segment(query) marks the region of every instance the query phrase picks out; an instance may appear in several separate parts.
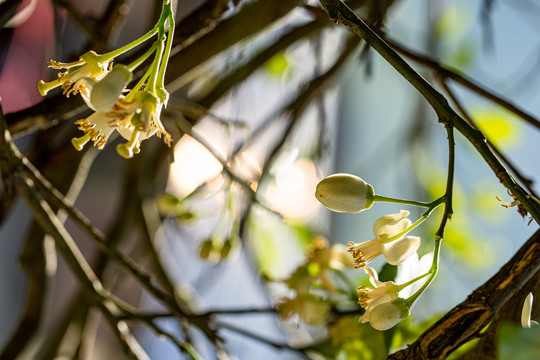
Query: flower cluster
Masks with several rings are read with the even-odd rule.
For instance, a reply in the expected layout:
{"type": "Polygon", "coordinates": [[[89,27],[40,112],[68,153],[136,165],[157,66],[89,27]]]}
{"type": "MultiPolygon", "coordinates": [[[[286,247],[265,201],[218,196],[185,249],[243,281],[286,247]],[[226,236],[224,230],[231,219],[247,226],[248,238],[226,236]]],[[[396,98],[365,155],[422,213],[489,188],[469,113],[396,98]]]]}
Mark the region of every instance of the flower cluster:
{"type": "Polygon", "coordinates": [[[294,296],[283,298],[278,306],[279,315],[283,318],[291,318],[295,316],[307,323],[313,325],[320,324],[324,322],[330,310],[330,306],[329,301],[316,294],[310,293],[310,288],[313,286],[327,290],[331,293],[338,293],[337,287],[331,276],[331,271],[336,271],[352,265],[352,261],[348,255],[344,246],[335,244],[331,246],[325,238],[319,236],[314,238],[313,242],[308,249],[308,254],[305,262],[296,269],[286,281],[288,287],[296,292],[294,296]]]}
{"type": "Polygon", "coordinates": [[[149,32],[133,42],[119,49],[106,54],[99,55],[92,51],[88,52],[72,63],[49,62],[49,67],[66,71],[58,73],[58,78],[49,82],[39,81],[37,87],[40,94],[44,96],[51,90],[60,86],[64,95],[68,96],[80,94],[88,106],[95,112],[87,118],[74,122],[84,134],[80,137],[71,139],[74,146],[79,152],[90,140],[98,149],[103,149],[111,135],[116,131],[126,142],[118,145],[116,149],[119,155],[129,159],[140,152],[140,145],[142,141],[154,135],[162,137],[167,146],[171,145],[172,137],[165,129],[160,119],[162,108],[167,104],[168,94],[163,86],[165,70],[172,43],[172,32],[175,28],[171,2],[165,1],[161,17],[155,27],[149,32]],[[146,41],[157,34],[158,38],[150,50],[129,65],[118,64],[112,65],[114,58],[146,41]],[[153,63],[133,89],[127,91],[126,86],[133,80],[133,71],[152,54],[156,54],[153,63]],[[165,36],[166,21],[169,23],[169,35],[165,36]]]}
{"type": "MultiPolygon", "coordinates": [[[[385,282],[379,281],[377,273],[374,269],[365,266],[379,256],[383,255],[386,261],[392,265],[400,264],[417,251],[421,243],[420,237],[414,236],[406,236],[408,232],[426,218],[424,216],[414,224],[408,218],[410,211],[401,210],[399,213],[386,215],[376,221],[373,227],[375,238],[365,242],[357,243],[349,242],[347,248],[353,259],[353,268],[358,269],[363,268],[368,275],[373,287],[362,286],[357,289],[358,295],[358,302],[365,311],[358,321],[364,323],[369,322],[376,330],[388,330],[409,315],[412,302],[399,297],[399,290],[424,277],[420,277],[402,285],[396,285],[393,281],[385,282]]],[[[376,195],[372,186],[359,177],[348,174],[335,174],[324,179],[318,184],[315,196],[320,202],[331,210],[338,212],[357,213],[370,208],[377,201],[384,201],[417,205],[421,203],[389,198],[376,195]]],[[[433,208],[437,206],[439,202],[435,202],[429,205],[433,208]]]]}

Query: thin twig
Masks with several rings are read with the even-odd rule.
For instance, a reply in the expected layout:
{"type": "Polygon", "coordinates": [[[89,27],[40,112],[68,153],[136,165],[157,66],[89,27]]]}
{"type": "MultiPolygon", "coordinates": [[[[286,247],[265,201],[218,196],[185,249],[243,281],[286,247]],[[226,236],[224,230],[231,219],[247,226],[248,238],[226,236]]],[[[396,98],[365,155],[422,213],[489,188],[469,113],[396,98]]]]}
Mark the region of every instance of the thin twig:
{"type": "MultiPolygon", "coordinates": [[[[532,188],[533,181],[525,177],[507,157],[493,144],[486,136],[486,141],[493,151],[506,165],[530,193],[532,195],[538,197],[532,188]]],[[[476,124],[470,115],[447,84],[445,80],[439,77],[439,82],[443,89],[448,95],[458,110],[459,110],[463,117],[472,127],[477,128],[476,124]]]]}
{"type": "Polygon", "coordinates": [[[394,40],[387,37],[384,37],[385,41],[394,49],[398,52],[416,62],[430,68],[444,79],[448,78],[464,86],[470,90],[510,111],[533,126],[540,129],[540,120],[524,110],[497,94],[492,90],[486,88],[467,76],[459,73],[442,65],[437,61],[425,55],[421,55],[405,47],[394,40]]]}

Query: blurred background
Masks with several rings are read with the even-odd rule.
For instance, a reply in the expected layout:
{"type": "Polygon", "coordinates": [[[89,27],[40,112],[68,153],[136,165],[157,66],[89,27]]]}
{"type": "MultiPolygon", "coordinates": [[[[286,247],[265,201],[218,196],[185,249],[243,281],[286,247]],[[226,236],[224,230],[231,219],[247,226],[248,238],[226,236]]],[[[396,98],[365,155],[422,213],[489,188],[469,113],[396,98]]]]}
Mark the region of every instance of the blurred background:
{"type": "MultiPolygon", "coordinates": [[[[113,145],[76,152],[69,139],[82,135],[72,123],[91,114],[78,97],[64,98],[58,90],[42,98],[34,87],[38,80],[57,77],[46,65],[46,60],[74,61],[90,48],[101,54],[130,42],[150,30],[161,12],[161,1],[144,0],[79,1],[23,0],[14,21],[5,24],[0,34],[0,95],[2,108],[17,146],[52,184],[103,233],[108,247],[134,260],[151,278],[151,285],[167,295],[157,296],[143,281],[98,248],[90,234],[64,215],[65,227],[106,288],[138,311],[111,321],[126,323],[150,359],[189,359],[184,341],[193,346],[203,359],[290,359],[379,359],[415,340],[427,327],[495,273],[538,228],[514,209],[500,205],[513,200],[467,140],[457,133],[454,214],[443,243],[439,275],[413,308],[413,316],[385,334],[357,322],[360,311],[355,288],[369,283],[363,271],[353,269],[342,245],[373,239],[373,223],[382,216],[408,209],[414,222],[422,213],[422,209],[380,202],[360,214],[331,213],[313,197],[318,181],[333,173],[353,173],[373,185],[376,194],[428,202],[444,194],[448,157],[446,132],[425,100],[392,68],[371,49],[342,26],[333,25],[317,1],[266,1],[178,0],[175,4],[177,21],[172,55],[167,70],[167,87],[171,97],[161,119],[175,141],[170,149],[156,138],[143,142],[141,153],[128,161],[117,155],[113,145]]],[[[459,105],[508,161],[512,174],[532,192],[538,191],[540,143],[534,123],[525,121],[493,98],[505,100],[533,119],[540,113],[538,64],[540,52],[539,5],[533,1],[488,0],[462,1],[391,0],[346,2],[399,52],[409,63],[450,100],[454,95],[459,105]],[[443,75],[440,65],[486,89],[490,96],[443,75]]],[[[36,223],[24,200],[9,192],[3,176],[0,239],[0,346],[2,358],[39,359],[100,359],[125,357],[107,318],[94,305],[81,282],[36,223]]],[[[411,234],[423,238],[419,253],[397,268],[378,260],[370,265],[381,271],[381,279],[404,282],[430,267],[432,243],[443,212],[441,208],[411,234]]],[[[127,64],[151,46],[147,43],[115,61],[127,64]]],[[[2,1],[3,10],[16,2],[2,1]]]]}

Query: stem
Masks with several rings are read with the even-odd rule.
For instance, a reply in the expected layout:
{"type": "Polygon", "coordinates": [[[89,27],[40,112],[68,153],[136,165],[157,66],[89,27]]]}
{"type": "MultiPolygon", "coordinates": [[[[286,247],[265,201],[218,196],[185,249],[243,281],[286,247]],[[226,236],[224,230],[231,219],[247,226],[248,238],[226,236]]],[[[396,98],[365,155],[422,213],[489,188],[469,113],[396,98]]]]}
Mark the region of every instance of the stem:
{"type": "Polygon", "coordinates": [[[158,86],[159,88],[163,89],[165,88],[164,83],[166,69],[171,51],[174,36],[175,22],[174,15],[171,6],[168,7],[169,13],[168,17],[169,27],[169,31],[167,36],[167,40],[163,55],[164,60],[160,67],[157,80],[158,86]]]}
{"type": "Polygon", "coordinates": [[[421,207],[428,208],[432,206],[434,202],[440,200],[438,199],[430,203],[411,200],[398,199],[396,198],[388,197],[375,194],[373,196],[373,201],[376,202],[386,202],[393,203],[402,204],[421,207]]]}
{"type": "Polygon", "coordinates": [[[156,43],[154,43],[150,49],[148,49],[145,53],[135,60],[128,65],[127,66],[130,71],[133,71],[141,64],[155,51],[157,47],[156,43]]]}
{"type": "Polygon", "coordinates": [[[421,287],[418,291],[406,300],[411,307],[416,300],[420,296],[434,279],[438,271],[439,253],[441,241],[443,239],[437,238],[435,240],[434,253],[433,262],[431,267],[428,273],[423,276],[430,274],[430,277],[428,279],[421,287]]]}
{"type": "Polygon", "coordinates": [[[154,28],[141,37],[126,45],[120,48],[105,54],[99,55],[98,57],[101,62],[109,61],[122,54],[128,51],[141,44],[155,35],[159,30],[159,21],[154,27],[154,28]]]}
{"type": "Polygon", "coordinates": [[[387,240],[383,242],[386,243],[396,240],[400,238],[406,234],[419,225],[428,218],[433,210],[445,201],[445,197],[441,197],[436,200],[432,202],[428,208],[417,221],[416,221],[408,227],[402,231],[395,235],[387,239],[387,240]]]}
{"type": "Polygon", "coordinates": [[[436,240],[444,238],[444,233],[447,222],[452,217],[453,213],[452,203],[453,191],[453,187],[455,156],[455,145],[453,127],[450,125],[446,124],[445,127],[447,131],[448,137],[449,152],[448,171],[446,189],[445,197],[446,199],[444,213],[439,228],[435,234],[436,240]]]}
{"type": "Polygon", "coordinates": [[[161,16],[156,24],[151,30],[141,37],[126,45],[120,48],[105,54],[100,55],[99,58],[100,61],[108,61],[128,51],[144,42],[152,37],[159,32],[163,32],[165,22],[168,18],[170,13],[172,13],[172,7],[170,0],[165,0],[163,6],[161,16]]]}
{"type": "Polygon", "coordinates": [[[426,273],[415,278],[403,284],[398,285],[398,291],[400,291],[405,288],[414,283],[431,274],[431,267],[430,270],[426,273]]]}

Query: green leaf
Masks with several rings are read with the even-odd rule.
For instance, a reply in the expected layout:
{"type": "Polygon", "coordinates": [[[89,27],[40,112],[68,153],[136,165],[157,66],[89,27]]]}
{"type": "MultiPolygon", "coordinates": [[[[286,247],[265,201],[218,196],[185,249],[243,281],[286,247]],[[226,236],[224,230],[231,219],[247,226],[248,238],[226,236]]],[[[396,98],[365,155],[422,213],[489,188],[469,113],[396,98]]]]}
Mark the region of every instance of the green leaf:
{"type": "Polygon", "coordinates": [[[521,326],[514,324],[504,324],[500,327],[498,341],[499,341],[498,354],[498,359],[526,360],[540,359],[540,326],[529,328],[522,328],[521,326]]]}
{"type": "Polygon", "coordinates": [[[521,137],[521,133],[516,121],[513,121],[513,117],[511,113],[499,108],[485,108],[471,111],[471,115],[475,121],[478,127],[490,141],[497,145],[506,147],[516,145],[519,141],[521,137]]]}
{"type": "Polygon", "coordinates": [[[288,61],[284,53],[285,52],[279,52],[270,59],[267,62],[265,66],[267,71],[269,75],[276,77],[280,77],[285,75],[290,66],[288,61]]]}

